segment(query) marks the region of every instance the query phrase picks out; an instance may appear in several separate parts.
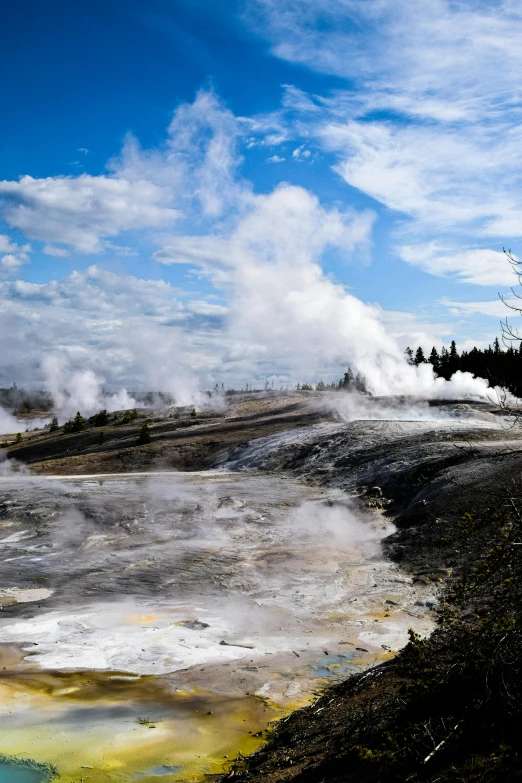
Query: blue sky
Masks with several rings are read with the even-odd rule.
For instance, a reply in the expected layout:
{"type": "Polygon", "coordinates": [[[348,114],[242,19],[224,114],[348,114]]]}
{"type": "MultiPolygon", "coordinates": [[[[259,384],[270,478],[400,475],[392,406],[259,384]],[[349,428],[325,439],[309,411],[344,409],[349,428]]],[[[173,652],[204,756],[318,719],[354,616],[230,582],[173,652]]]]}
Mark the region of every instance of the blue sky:
{"type": "Polygon", "coordinates": [[[512,0],[465,3],[437,0],[249,0],[47,0],[19,0],[5,8],[0,38],[2,123],[0,129],[0,285],[2,289],[0,382],[39,383],[45,376],[45,357],[56,357],[72,371],[89,368],[110,385],[141,383],[193,389],[223,379],[232,385],[274,374],[282,380],[337,377],[348,360],[364,370],[400,356],[406,344],[438,345],[455,338],[461,346],[488,344],[498,332],[503,310],[497,295],[517,282],[503,256],[502,247],[520,249],[522,12],[512,0]]]}

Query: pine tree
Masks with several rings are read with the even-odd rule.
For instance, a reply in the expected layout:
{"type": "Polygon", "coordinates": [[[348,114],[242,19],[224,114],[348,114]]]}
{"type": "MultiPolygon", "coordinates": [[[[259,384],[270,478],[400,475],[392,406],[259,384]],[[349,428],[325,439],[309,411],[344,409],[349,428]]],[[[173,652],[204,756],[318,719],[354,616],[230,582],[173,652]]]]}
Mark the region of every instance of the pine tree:
{"type": "Polygon", "coordinates": [[[99,411],[96,415],[92,417],[92,422],[95,427],[106,426],[109,424],[109,420],[107,411],[108,410],[104,409],[99,411]]]}
{"type": "Polygon", "coordinates": [[[443,346],[439,355],[434,347],[430,355],[429,360],[438,376],[448,379],[457,371],[468,372],[475,377],[485,378],[489,383],[503,387],[519,398],[522,394],[522,342],[518,350],[510,346],[506,351],[500,344],[499,339],[495,338],[492,345],[485,349],[479,349],[475,347],[459,355],[455,341],[451,342],[449,350],[443,346]]]}
{"type": "Polygon", "coordinates": [[[58,420],[56,416],[54,416],[51,421],[49,429],[51,433],[52,432],[57,431],[59,427],[58,420]]]}
{"type": "Polygon", "coordinates": [[[435,346],[433,346],[428,361],[433,367],[435,371],[437,371],[439,366],[440,360],[437,350],[436,350],[435,346]]]}
{"type": "Polygon", "coordinates": [[[347,370],[344,374],[344,376],[340,383],[340,387],[346,390],[349,390],[353,388],[355,379],[354,378],[353,372],[350,366],[348,366],[347,370]]]}
{"type": "Polygon", "coordinates": [[[78,411],[74,418],[73,423],[74,432],[75,431],[80,431],[84,429],[86,424],[86,422],[84,418],[81,413],[78,411]]]}
{"type": "Polygon", "coordinates": [[[74,418],[65,422],[62,429],[62,433],[67,434],[73,432],[79,432],[86,428],[86,421],[79,411],[74,418]]]}
{"type": "Polygon", "coordinates": [[[359,372],[356,377],[354,383],[355,388],[358,392],[363,393],[367,392],[366,391],[366,385],[365,380],[363,375],[359,372]]]}
{"type": "Polygon", "coordinates": [[[141,427],[138,442],[139,445],[145,445],[151,443],[151,435],[150,430],[147,423],[145,421],[141,427]]]}
{"type": "Polygon", "coordinates": [[[413,366],[414,362],[413,350],[408,346],[404,351],[407,363],[413,366]]]}
{"type": "Polygon", "coordinates": [[[450,346],[448,368],[448,373],[450,377],[456,372],[460,369],[460,357],[457,351],[456,344],[454,340],[452,340],[450,346]]]}
{"type": "Polygon", "coordinates": [[[418,346],[417,350],[415,355],[414,364],[418,366],[419,364],[426,363],[426,360],[423,351],[422,347],[418,346]]]}

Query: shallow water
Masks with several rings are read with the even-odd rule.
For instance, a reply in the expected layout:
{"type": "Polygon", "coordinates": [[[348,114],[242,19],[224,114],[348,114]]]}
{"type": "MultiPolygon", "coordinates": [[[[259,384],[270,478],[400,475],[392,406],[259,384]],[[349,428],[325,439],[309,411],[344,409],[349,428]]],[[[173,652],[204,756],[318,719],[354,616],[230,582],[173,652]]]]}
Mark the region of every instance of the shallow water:
{"type": "Polygon", "coordinates": [[[218,772],[239,752],[248,754],[259,746],[268,723],[309,702],[321,684],[382,660],[405,643],[409,625],[424,634],[432,628],[429,612],[415,608],[418,590],[380,551],[380,539],[390,531],[378,514],[359,515],[342,492],[302,486],[286,478],[224,472],[10,480],[0,484],[4,512],[0,519],[0,596],[5,602],[0,625],[0,750],[11,755],[23,752],[58,767],[64,782],[87,778],[90,783],[131,780],[172,782],[218,772]]]}
{"type": "Polygon", "coordinates": [[[0,783],[43,783],[46,779],[45,775],[37,770],[16,765],[11,765],[0,762],[0,783]]]}

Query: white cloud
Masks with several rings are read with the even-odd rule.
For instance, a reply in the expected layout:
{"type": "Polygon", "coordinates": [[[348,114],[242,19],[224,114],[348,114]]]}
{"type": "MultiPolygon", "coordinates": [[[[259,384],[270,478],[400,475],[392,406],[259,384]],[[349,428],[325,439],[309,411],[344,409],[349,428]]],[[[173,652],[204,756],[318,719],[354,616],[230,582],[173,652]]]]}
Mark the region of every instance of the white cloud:
{"type": "Polygon", "coordinates": [[[442,129],[438,126],[396,125],[389,122],[367,122],[351,120],[345,123],[325,123],[317,132],[325,147],[339,155],[341,161],[334,167],[347,183],[369,195],[386,206],[415,218],[425,228],[448,230],[467,230],[483,236],[519,236],[522,214],[519,205],[519,167],[522,162],[522,134],[519,129],[508,134],[498,128],[467,130],[461,134],[452,129],[442,129]]]}
{"type": "Polygon", "coordinates": [[[10,237],[4,234],[0,234],[0,275],[3,277],[9,277],[17,273],[23,264],[29,263],[30,259],[29,254],[32,249],[30,245],[26,244],[21,246],[11,240],[10,237]]]}
{"type": "Polygon", "coordinates": [[[293,0],[252,0],[247,6],[246,20],[271,41],[273,53],[280,58],[305,65],[314,70],[352,80],[364,86],[371,102],[378,98],[380,105],[411,111],[437,119],[471,118],[483,110],[484,102],[494,108],[503,102],[510,106],[516,105],[522,56],[519,45],[522,17],[514,3],[498,2],[453,3],[449,0],[429,0],[421,4],[413,0],[310,0],[304,3],[293,0]]]}
{"type": "MultiPolygon", "coordinates": [[[[349,257],[360,253],[369,240],[373,217],[371,213],[346,213],[322,207],[317,199],[304,189],[287,185],[281,186],[268,195],[254,197],[249,214],[242,215],[228,236],[170,237],[168,246],[155,257],[165,263],[190,262],[200,267],[216,285],[226,291],[229,307],[220,364],[223,371],[239,379],[265,372],[288,377],[318,377],[350,361],[365,374],[373,391],[379,394],[394,392],[451,393],[447,386],[439,389],[428,368],[417,371],[404,364],[401,346],[394,335],[404,338],[407,320],[411,338],[434,343],[412,316],[406,319],[398,314],[385,314],[378,308],[365,304],[324,275],[319,261],[328,247],[335,247],[349,257]]],[[[463,379],[459,394],[474,383],[463,379]]]]}
{"type": "Polygon", "coordinates": [[[20,256],[13,254],[6,254],[0,258],[0,268],[3,273],[7,275],[10,275],[18,272],[19,268],[27,261],[20,256]]]}
{"type": "Polygon", "coordinates": [[[11,240],[8,236],[4,234],[0,234],[0,253],[8,253],[15,252],[20,248],[17,244],[11,241],[11,240]]]}
{"type": "MultiPolygon", "coordinates": [[[[192,104],[177,107],[164,145],[156,150],[141,150],[134,138],[127,139],[120,156],[110,163],[108,176],[57,177],[39,181],[26,176],[18,182],[0,183],[7,201],[6,218],[30,236],[89,252],[108,246],[110,238],[130,229],[156,230],[148,235],[160,248],[154,256],[162,264],[189,263],[213,286],[211,295],[187,303],[169,283],[107,272],[97,266],[42,285],[22,281],[2,284],[0,325],[11,338],[0,361],[3,377],[35,381],[44,357],[51,353],[53,365],[66,367],[69,374],[93,392],[100,379],[130,385],[137,380],[174,393],[180,403],[193,399],[200,383],[207,388],[222,379],[233,383],[266,374],[307,377],[340,368],[349,360],[366,375],[373,392],[451,393],[442,380],[435,382],[428,366],[417,371],[404,363],[401,348],[377,307],[365,304],[325,274],[321,262],[329,251],[347,262],[367,257],[375,214],[325,206],[305,188],[284,184],[261,196],[238,176],[239,156],[235,146],[241,123],[209,93],[201,92],[192,104]],[[223,304],[210,301],[218,291],[223,304]]],[[[462,379],[458,389],[478,390],[469,379],[462,379]]],[[[299,146],[299,158],[307,159],[308,146],[299,146]]]]}
{"type": "Polygon", "coordinates": [[[307,161],[311,158],[312,154],[310,150],[301,145],[300,147],[294,149],[292,153],[292,158],[297,161],[303,162],[307,161]]]}
{"type": "Polygon", "coordinates": [[[456,277],[464,282],[479,285],[485,285],[512,286],[518,284],[518,278],[503,252],[482,248],[478,248],[462,252],[450,250],[433,243],[399,247],[398,251],[401,258],[407,262],[437,276],[444,277],[456,277]]]}
{"type": "Polygon", "coordinates": [[[451,298],[444,297],[438,300],[440,304],[447,308],[454,316],[465,316],[478,314],[493,317],[499,321],[514,315],[513,311],[508,308],[519,306],[522,311],[522,301],[512,297],[506,297],[505,302],[498,298],[491,301],[481,301],[461,302],[452,300],[451,298]]]}
{"type": "Polygon", "coordinates": [[[152,227],[161,227],[171,224],[178,214],[169,206],[171,195],[169,190],[144,179],[129,180],[121,176],[108,177],[83,174],[78,177],[49,177],[41,180],[25,175],[17,181],[0,181],[0,195],[4,202],[4,216],[8,226],[21,230],[29,238],[51,243],[56,242],[66,244],[81,252],[92,253],[102,251],[104,238],[117,235],[123,231],[152,227]]]}
{"type": "Polygon", "coordinates": [[[194,303],[180,301],[178,290],[163,280],[145,280],[129,275],[116,274],[93,266],[83,272],[74,272],[62,279],[43,284],[36,284],[20,281],[0,283],[0,333],[11,336],[2,346],[0,373],[5,382],[14,379],[27,383],[42,382],[42,359],[52,355],[64,370],[60,370],[61,383],[77,374],[88,371],[109,384],[133,386],[137,381],[172,392],[181,400],[190,401],[199,381],[206,383],[209,378],[205,365],[214,366],[215,358],[209,359],[213,341],[220,339],[216,327],[209,326],[207,318],[223,317],[223,312],[213,303],[207,303],[208,311],[204,313],[205,301],[201,299],[194,303]]]}
{"type": "Polygon", "coordinates": [[[268,158],[267,157],[267,162],[272,163],[281,163],[285,161],[286,159],[276,154],[272,156],[268,158]]]}
{"type": "MultiPolygon", "coordinates": [[[[520,89],[522,16],[516,4],[499,0],[456,3],[446,0],[314,0],[304,3],[293,0],[254,0],[247,2],[246,21],[271,43],[272,51],[278,57],[346,80],[346,88],[339,87],[326,96],[310,96],[295,88],[287,88],[278,121],[286,118],[287,136],[316,143],[337,157],[336,172],[348,183],[399,214],[411,218],[401,226],[403,237],[409,234],[412,242],[432,236],[449,238],[458,255],[476,243],[477,236],[494,239],[499,250],[509,237],[521,237],[522,155],[522,93],[520,89]]],[[[470,271],[469,279],[487,285],[488,273],[485,267],[479,276],[470,271]]],[[[492,273],[491,284],[506,278],[492,273]]],[[[436,266],[426,265],[427,271],[436,270],[436,266]]],[[[465,272],[469,264],[462,258],[465,272]]]]}
{"type": "Polygon", "coordinates": [[[226,208],[248,201],[249,184],[236,181],[236,173],[239,162],[235,146],[240,127],[233,114],[221,105],[213,93],[201,91],[192,104],[181,104],[173,115],[165,144],[157,150],[141,150],[133,136],[128,136],[118,157],[109,162],[109,175],[58,176],[41,179],[25,176],[16,181],[0,181],[0,196],[4,217],[9,226],[23,231],[27,237],[45,242],[47,253],[58,255],[58,246],[64,245],[83,253],[97,253],[111,247],[110,239],[124,232],[167,228],[180,218],[202,210],[204,216],[213,219],[221,215],[226,208]]]}
{"type": "Polygon", "coordinates": [[[178,107],[168,128],[169,138],[165,156],[166,163],[170,166],[181,166],[184,178],[181,184],[183,199],[186,200],[189,195],[197,200],[205,216],[216,218],[222,215],[226,208],[238,208],[242,200],[247,200],[250,183],[238,181],[237,172],[241,160],[237,152],[237,142],[241,131],[240,124],[235,116],[221,104],[213,92],[201,90],[192,104],[183,104],[178,107]]]}
{"type": "Polygon", "coordinates": [[[187,310],[196,314],[223,318],[228,312],[228,307],[203,300],[197,300],[186,303],[187,310]]]}
{"type": "Polygon", "coordinates": [[[310,260],[323,252],[328,245],[340,248],[350,255],[357,246],[361,247],[368,244],[374,216],[371,212],[357,213],[351,210],[341,212],[335,208],[328,210],[321,207],[317,198],[301,187],[282,185],[267,196],[256,196],[251,199],[248,213],[240,215],[233,231],[228,236],[218,235],[168,237],[162,250],[155,252],[155,258],[163,263],[190,263],[211,268],[239,268],[255,253],[263,254],[267,260],[282,261],[290,265],[304,258],[310,260]]]}
{"type": "Polygon", "coordinates": [[[67,257],[70,251],[65,248],[51,245],[45,245],[43,248],[43,254],[56,257],[67,257]]]}

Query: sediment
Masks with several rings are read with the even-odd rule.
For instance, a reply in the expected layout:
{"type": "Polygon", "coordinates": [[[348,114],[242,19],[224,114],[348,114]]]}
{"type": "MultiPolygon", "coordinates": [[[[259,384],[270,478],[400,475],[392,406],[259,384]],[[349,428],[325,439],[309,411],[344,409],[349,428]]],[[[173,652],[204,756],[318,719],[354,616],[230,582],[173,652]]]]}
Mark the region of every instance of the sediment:
{"type": "Polygon", "coordinates": [[[152,444],[136,446],[141,419],[128,426],[114,421],[104,429],[103,445],[95,429],[72,435],[26,435],[23,443],[9,449],[9,456],[26,462],[34,472],[60,475],[163,470],[204,470],[217,467],[290,477],[316,487],[347,492],[355,506],[393,522],[397,530],[383,541],[384,551],[419,588],[427,587],[438,629],[425,641],[412,632],[409,644],[396,657],[328,688],[313,704],[295,712],[266,734],[267,744],[250,758],[235,760],[223,780],[310,783],[352,781],[511,781],[522,779],[518,740],[520,731],[522,524],[522,433],[493,405],[447,402],[433,407],[423,402],[422,415],[408,419],[395,409],[392,419],[345,421],[335,407],[316,394],[271,395],[259,399],[246,395],[233,399],[225,409],[196,415],[164,413],[151,415],[152,444]]]}

